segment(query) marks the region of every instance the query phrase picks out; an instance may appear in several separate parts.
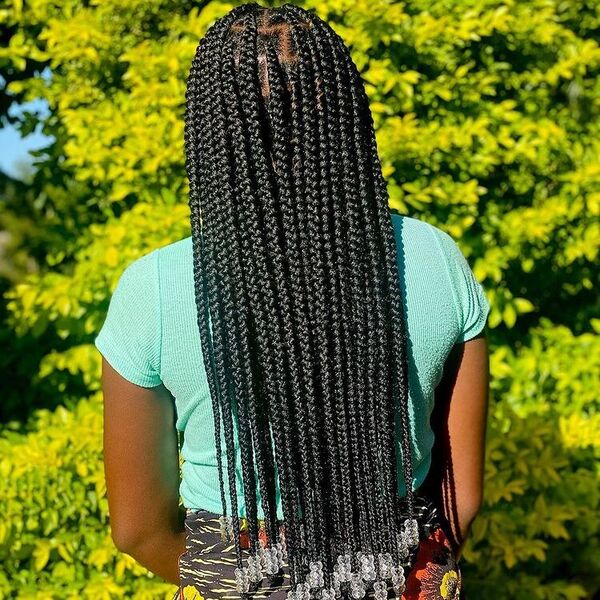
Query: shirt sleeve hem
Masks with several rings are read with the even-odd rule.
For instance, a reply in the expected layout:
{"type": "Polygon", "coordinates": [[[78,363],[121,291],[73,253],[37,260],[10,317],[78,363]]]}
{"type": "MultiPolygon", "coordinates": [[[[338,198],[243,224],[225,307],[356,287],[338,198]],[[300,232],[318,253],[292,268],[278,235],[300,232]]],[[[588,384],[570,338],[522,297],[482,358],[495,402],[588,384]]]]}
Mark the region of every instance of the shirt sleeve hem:
{"type": "Polygon", "coordinates": [[[95,346],[107,361],[119,374],[130,382],[142,387],[154,387],[162,383],[159,374],[150,374],[142,372],[114,346],[106,336],[99,334],[94,341],[95,346]]]}
{"type": "Polygon", "coordinates": [[[483,305],[478,317],[467,330],[460,333],[456,338],[455,343],[460,343],[468,341],[480,333],[484,329],[490,310],[490,306],[486,301],[483,305]]]}

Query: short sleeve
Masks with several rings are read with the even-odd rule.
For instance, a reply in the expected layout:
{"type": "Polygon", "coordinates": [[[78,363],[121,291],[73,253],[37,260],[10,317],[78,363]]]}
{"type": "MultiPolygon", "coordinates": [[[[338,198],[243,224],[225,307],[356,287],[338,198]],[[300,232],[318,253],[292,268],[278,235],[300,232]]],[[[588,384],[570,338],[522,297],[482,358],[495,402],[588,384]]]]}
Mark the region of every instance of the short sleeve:
{"type": "Polygon", "coordinates": [[[474,337],[482,331],[486,323],[490,310],[490,305],[483,287],[476,278],[466,258],[453,238],[441,229],[431,226],[437,239],[445,261],[451,285],[458,316],[459,328],[455,343],[464,342],[474,337]]]}
{"type": "Polygon", "coordinates": [[[129,381],[143,387],[153,387],[161,384],[160,371],[161,324],[160,314],[158,270],[158,252],[155,250],[132,262],[122,273],[112,294],[103,326],[94,340],[94,344],[110,365],[122,376],[129,381]]]}

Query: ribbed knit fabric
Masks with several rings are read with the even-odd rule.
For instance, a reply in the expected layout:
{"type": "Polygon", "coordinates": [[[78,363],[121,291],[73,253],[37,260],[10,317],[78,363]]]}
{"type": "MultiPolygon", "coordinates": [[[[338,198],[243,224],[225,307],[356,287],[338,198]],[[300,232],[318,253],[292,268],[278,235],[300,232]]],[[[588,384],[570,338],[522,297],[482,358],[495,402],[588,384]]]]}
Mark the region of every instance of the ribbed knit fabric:
{"type": "MultiPolygon", "coordinates": [[[[220,512],[221,508],[211,401],[202,356],[193,283],[192,236],[159,248],[134,261],[124,270],[112,295],[106,319],[94,342],[98,349],[115,370],[132,383],[145,387],[153,387],[163,383],[175,399],[177,416],[176,428],[184,432],[182,476],[180,491],[185,507],[220,512]]],[[[398,253],[399,280],[406,313],[409,343],[410,421],[413,439],[413,490],[420,486],[429,471],[434,435],[429,423],[434,401],[434,391],[441,378],[445,361],[453,345],[470,339],[483,330],[490,307],[482,286],[476,279],[467,260],[453,239],[439,228],[419,219],[392,214],[398,253]]],[[[237,446],[236,474],[239,514],[245,516],[245,505],[242,491],[241,456],[237,446]]],[[[398,495],[403,496],[406,492],[402,475],[400,438],[398,433],[398,495]]],[[[280,495],[277,488],[277,517],[283,518],[280,495]]],[[[230,515],[228,478],[225,471],[227,508],[230,515]]],[[[222,435],[223,459],[226,465],[225,443],[222,435]]],[[[259,504],[259,517],[264,516],[259,504]]]]}

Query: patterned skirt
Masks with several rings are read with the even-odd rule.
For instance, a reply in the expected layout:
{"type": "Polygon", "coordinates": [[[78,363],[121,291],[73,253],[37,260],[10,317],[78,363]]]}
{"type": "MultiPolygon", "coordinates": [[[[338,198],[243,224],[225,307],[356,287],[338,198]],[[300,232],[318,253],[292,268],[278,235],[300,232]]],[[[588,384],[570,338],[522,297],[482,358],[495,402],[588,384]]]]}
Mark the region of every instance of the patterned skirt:
{"type": "MultiPolygon", "coordinates": [[[[173,600],[239,600],[240,596],[236,589],[234,572],[237,565],[234,542],[221,540],[218,514],[201,509],[195,510],[187,508],[185,517],[186,550],[179,558],[180,584],[173,600]]],[[[429,519],[419,546],[412,551],[417,553],[412,569],[406,574],[406,587],[401,600],[464,600],[464,595],[461,572],[450,543],[438,519],[429,519]]],[[[282,575],[270,584],[268,578],[264,577],[260,586],[251,596],[256,599],[285,600],[290,589],[290,575],[285,564],[282,575]]],[[[242,542],[243,564],[250,554],[242,542]]],[[[388,598],[396,598],[390,583],[388,598]]],[[[373,598],[373,590],[369,589],[364,598],[373,598]]]]}

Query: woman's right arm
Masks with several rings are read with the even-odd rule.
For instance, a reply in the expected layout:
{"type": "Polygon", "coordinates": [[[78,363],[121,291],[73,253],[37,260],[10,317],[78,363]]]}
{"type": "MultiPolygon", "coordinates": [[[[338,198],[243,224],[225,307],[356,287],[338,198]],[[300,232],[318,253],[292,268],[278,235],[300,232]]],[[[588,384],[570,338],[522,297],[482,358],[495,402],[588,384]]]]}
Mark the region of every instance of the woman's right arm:
{"type": "Polygon", "coordinates": [[[487,341],[483,332],[467,341],[455,344],[446,361],[443,377],[436,390],[436,450],[434,454],[435,478],[433,485],[439,487],[435,490],[454,539],[450,540],[455,549],[457,560],[461,553],[472,523],[482,506],[484,473],[485,441],[488,412],[489,386],[489,357],[487,341]]]}

